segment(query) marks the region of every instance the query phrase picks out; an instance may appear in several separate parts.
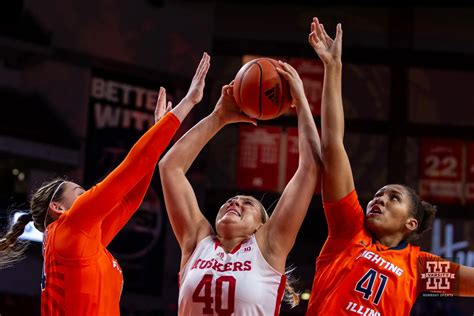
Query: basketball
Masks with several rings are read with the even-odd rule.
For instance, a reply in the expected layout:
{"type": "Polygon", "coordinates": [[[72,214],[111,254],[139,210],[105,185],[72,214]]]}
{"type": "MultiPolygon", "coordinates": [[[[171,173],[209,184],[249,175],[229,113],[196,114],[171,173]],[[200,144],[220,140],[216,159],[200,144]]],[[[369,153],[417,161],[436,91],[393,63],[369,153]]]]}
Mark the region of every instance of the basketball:
{"type": "Polygon", "coordinates": [[[246,115],[261,120],[267,120],[275,118],[281,115],[287,111],[291,105],[291,95],[288,83],[277,71],[278,63],[276,60],[269,58],[260,58],[250,61],[241,67],[234,80],[233,94],[237,104],[246,115]]]}

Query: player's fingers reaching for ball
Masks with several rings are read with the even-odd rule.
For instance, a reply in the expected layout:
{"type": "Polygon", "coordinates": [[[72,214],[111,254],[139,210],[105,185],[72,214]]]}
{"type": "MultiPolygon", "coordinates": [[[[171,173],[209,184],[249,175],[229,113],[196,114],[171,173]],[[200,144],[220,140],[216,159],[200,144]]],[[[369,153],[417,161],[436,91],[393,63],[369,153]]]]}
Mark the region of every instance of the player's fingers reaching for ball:
{"type": "Polygon", "coordinates": [[[229,86],[226,91],[226,92],[229,96],[233,96],[233,86],[229,86]]]}
{"type": "Polygon", "coordinates": [[[221,94],[224,95],[228,95],[228,91],[231,87],[231,85],[224,85],[221,90],[221,94]]]}
{"type": "Polygon", "coordinates": [[[282,61],[279,61],[280,67],[276,67],[277,72],[283,76],[286,80],[290,81],[292,78],[292,76],[282,61]]]}
{"type": "Polygon", "coordinates": [[[321,29],[322,27],[323,34],[329,46],[333,46],[332,45],[334,41],[327,33],[325,29],[323,24],[321,24],[321,29]]]}
{"type": "Polygon", "coordinates": [[[296,70],[292,65],[285,62],[279,61],[280,64],[284,66],[286,71],[290,73],[292,77],[298,78],[299,76],[298,72],[296,70]]]}
{"type": "Polygon", "coordinates": [[[203,53],[201,60],[197,68],[189,89],[185,98],[186,98],[195,104],[199,103],[202,100],[204,87],[205,87],[205,79],[210,66],[210,57],[207,53],[203,53]]]}
{"type": "Polygon", "coordinates": [[[314,32],[311,32],[308,36],[308,41],[310,45],[314,47],[315,46],[317,42],[316,41],[314,32]]]}
{"type": "Polygon", "coordinates": [[[277,71],[287,80],[290,87],[291,94],[293,101],[291,107],[295,107],[297,104],[301,104],[300,100],[305,99],[304,89],[302,81],[297,71],[292,66],[284,62],[278,61],[282,68],[277,67],[277,71]]]}
{"type": "Polygon", "coordinates": [[[250,123],[254,125],[255,126],[257,126],[257,120],[254,118],[249,117],[249,116],[242,112],[240,112],[240,115],[239,122],[246,123],[250,123]]]}
{"type": "Polygon", "coordinates": [[[316,27],[315,30],[315,32],[319,41],[320,41],[325,45],[327,45],[326,38],[325,38],[323,30],[319,21],[317,18],[314,18],[313,20],[313,24],[314,22],[316,27]]]}
{"type": "Polygon", "coordinates": [[[343,32],[342,28],[342,24],[340,23],[338,23],[336,29],[336,36],[335,40],[339,42],[342,41],[343,32]]]}
{"type": "Polygon", "coordinates": [[[194,79],[202,80],[202,78],[206,75],[208,70],[210,66],[210,56],[205,52],[204,52],[197,69],[195,74],[194,79]]]}

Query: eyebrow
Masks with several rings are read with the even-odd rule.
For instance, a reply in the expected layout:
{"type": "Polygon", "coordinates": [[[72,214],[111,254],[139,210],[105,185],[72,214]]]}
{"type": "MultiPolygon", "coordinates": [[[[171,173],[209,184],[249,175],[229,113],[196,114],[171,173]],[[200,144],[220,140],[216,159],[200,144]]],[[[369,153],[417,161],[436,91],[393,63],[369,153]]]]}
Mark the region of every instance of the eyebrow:
{"type": "Polygon", "coordinates": [[[388,191],[391,193],[397,194],[401,196],[403,196],[403,193],[395,189],[389,189],[388,191]]]}
{"type": "Polygon", "coordinates": [[[254,199],[253,199],[249,197],[241,196],[240,198],[245,201],[246,201],[250,202],[255,203],[254,199]]]}
{"type": "Polygon", "coordinates": [[[403,196],[403,193],[395,189],[389,188],[388,189],[384,189],[379,191],[375,193],[375,195],[382,194],[386,192],[393,193],[403,196]]]}

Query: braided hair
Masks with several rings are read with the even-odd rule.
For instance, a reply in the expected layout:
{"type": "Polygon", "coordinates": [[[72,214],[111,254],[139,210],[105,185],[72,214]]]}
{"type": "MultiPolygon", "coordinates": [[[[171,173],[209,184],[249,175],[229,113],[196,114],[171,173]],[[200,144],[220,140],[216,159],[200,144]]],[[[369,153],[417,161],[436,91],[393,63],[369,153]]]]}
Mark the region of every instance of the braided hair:
{"type": "Polygon", "coordinates": [[[32,219],[32,215],[29,213],[23,213],[18,219],[16,223],[12,225],[10,229],[0,240],[0,268],[5,268],[10,266],[14,263],[24,258],[24,254],[27,248],[28,243],[23,241],[19,241],[18,239],[23,233],[26,226],[32,219]]]}
{"type": "MultiPolygon", "coordinates": [[[[48,214],[49,204],[52,202],[58,201],[61,199],[64,192],[64,184],[66,180],[62,178],[57,178],[53,180],[43,183],[40,188],[33,193],[30,203],[30,211],[21,215],[15,224],[10,224],[10,228],[0,239],[0,269],[8,267],[12,265],[23,258],[28,245],[28,243],[18,239],[23,233],[26,226],[30,221],[33,221],[35,226],[39,231],[44,232],[48,224],[53,221],[48,214]]],[[[12,217],[9,222],[13,223],[12,217]]]]}

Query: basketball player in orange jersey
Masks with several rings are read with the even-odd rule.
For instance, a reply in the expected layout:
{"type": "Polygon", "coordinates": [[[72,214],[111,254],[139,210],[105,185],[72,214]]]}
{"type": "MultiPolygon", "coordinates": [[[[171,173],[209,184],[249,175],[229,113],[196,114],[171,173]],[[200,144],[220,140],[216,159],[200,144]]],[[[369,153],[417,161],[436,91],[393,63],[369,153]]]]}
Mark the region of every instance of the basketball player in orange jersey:
{"type": "Polygon", "coordinates": [[[299,165],[293,177],[286,187],[270,219],[261,203],[253,196],[237,195],[227,200],[219,209],[215,222],[216,232],[201,212],[193,190],[185,174],[201,150],[217,132],[227,124],[239,122],[255,123],[255,121],[241,113],[232,95],[233,84],[224,86],[220,97],[213,112],[198,123],[173,146],[159,163],[160,173],[168,216],[181,249],[180,277],[178,315],[233,315],[238,316],[279,315],[281,301],[285,290],[285,265],[287,256],[292,247],[314,192],[317,176],[317,161],[319,146],[319,137],[303,88],[303,84],[296,70],[286,63],[280,62],[277,70],[289,83],[298,118],[299,148],[299,165]]]}
{"type": "Polygon", "coordinates": [[[322,194],[324,210],[328,226],[328,237],[316,261],[316,270],[307,315],[409,315],[412,306],[420,292],[426,290],[442,291],[446,294],[474,296],[474,268],[460,266],[425,252],[408,243],[430,228],[435,212],[435,207],[421,200],[413,190],[403,185],[395,184],[386,185],[377,191],[364,212],[359,203],[355,188],[350,164],[343,144],[344,120],[341,84],[342,70],[341,54],[342,48],[342,28],[338,23],[335,39],[330,38],[317,18],[313,18],[309,42],[323,62],[325,69],[322,99],[321,125],[322,173],[322,194]],[[439,271],[444,279],[434,278],[439,271]]]}
{"type": "Polygon", "coordinates": [[[166,105],[166,93],[164,88],[160,89],[155,115],[156,124],[139,139],[123,162],[102,181],[86,191],[76,183],[63,180],[55,180],[45,184],[33,194],[31,202],[31,212],[20,217],[18,221],[0,241],[1,261],[5,262],[15,256],[15,245],[25,226],[29,221],[33,220],[35,227],[44,233],[43,255],[44,259],[42,286],[41,315],[120,315],[119,304],[123,283],[121,268],[115,259],[106,248],[115,236],[127,222],[140,205],[148,187],[158,160],[183,120],[194,106],[201,101],[206,77],[210,62],[210,56],[204,53],[187,94],[177,106],[171,110],[171,104],[166,105]]]}

